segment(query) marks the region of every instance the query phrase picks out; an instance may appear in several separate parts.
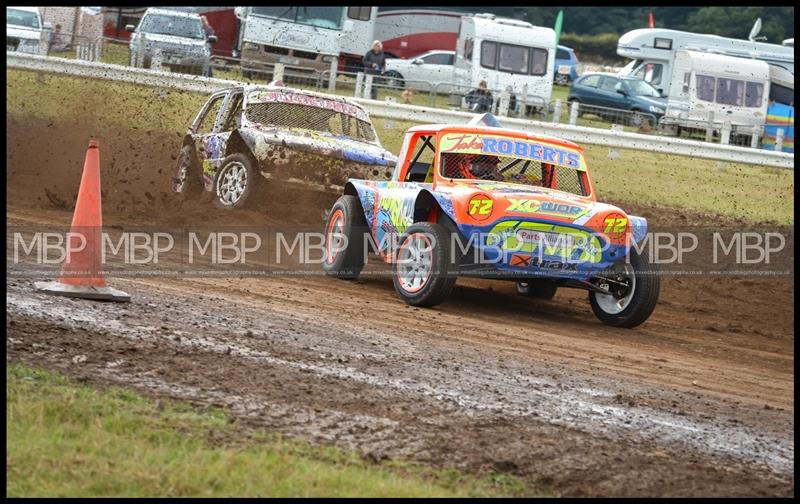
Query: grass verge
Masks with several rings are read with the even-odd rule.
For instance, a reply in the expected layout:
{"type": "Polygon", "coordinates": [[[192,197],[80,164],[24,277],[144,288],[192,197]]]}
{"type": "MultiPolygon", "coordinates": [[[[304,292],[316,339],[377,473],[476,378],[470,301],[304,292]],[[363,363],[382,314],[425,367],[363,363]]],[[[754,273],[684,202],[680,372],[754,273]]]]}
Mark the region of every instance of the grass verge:
{"type": "Polygon", "coordinates": [[[320,447],[239,426],[221,409],[201,411],[181,402],[157,403],[127,389],[113,388],[100,392],[58,374],[31,369],[17,364],[7,364],[7,496],[350,496],[479,496],[524,494],[524,487],[514,478],[499,474],[480,479],[452,470],[438,470],[396,462],[377,464],[365,461],[353,453],[329,447],[320,447]]]}
{"type": "MultiPolygon", "coordinates": [[[[756,166],[696,159],[690,157],[620,149],[618,157],[610,157],[608,147],[585,145],[587,159],[592,171],[600,199],[682,208],[718,214],[753,223],[793,224],[794,178],[792,170],[764,168],[756,166]]],[[[207,97],[196,93],[152,88],[121,83],[7,69],[7,115],[21,117],[33,117],[57,120],[79,117],[101,129],[106,125],[183,134],[207,97]]],[[[400,149],[403,133],[412,123],[375,118],[374,122],[382,144],[396,154],[400,149]]],[[[558,125],[554,125],[552,134],[558,137],[558,125]]]]}

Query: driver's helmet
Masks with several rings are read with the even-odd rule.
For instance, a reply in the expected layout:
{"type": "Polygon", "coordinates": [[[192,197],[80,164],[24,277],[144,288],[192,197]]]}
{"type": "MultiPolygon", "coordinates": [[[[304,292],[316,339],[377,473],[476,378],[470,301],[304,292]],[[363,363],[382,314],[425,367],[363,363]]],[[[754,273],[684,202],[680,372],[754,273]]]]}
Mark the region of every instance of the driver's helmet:
{"type": "Polygon", "coordinates": [[[469,178],[487,180],[501,180],[502,176],[498,170],[499,159],[497,156],[483,155],[465,155],[460,159],[459,166],[459,170],[464,178],[469,178]]]}

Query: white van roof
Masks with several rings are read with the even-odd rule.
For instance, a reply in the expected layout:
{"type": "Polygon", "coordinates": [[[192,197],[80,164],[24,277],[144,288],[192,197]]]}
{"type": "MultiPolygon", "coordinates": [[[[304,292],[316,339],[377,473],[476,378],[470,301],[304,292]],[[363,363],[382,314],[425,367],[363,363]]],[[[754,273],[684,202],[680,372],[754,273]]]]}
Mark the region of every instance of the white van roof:
{"type": "Polygon", "coordinates": [[[553,47],[555,47],[555,31],[551,28],[535,26],[527,22],[508,18],[502,18],[491,15],[481,14],[472,16],[475,27],[475,34],[481,38],[488,40],[528,46],[531,42],[538,41],[542,39],[548,39],[553,47]],[[498,24],[503,25],[502,29],[498,29],[498,24]]]}

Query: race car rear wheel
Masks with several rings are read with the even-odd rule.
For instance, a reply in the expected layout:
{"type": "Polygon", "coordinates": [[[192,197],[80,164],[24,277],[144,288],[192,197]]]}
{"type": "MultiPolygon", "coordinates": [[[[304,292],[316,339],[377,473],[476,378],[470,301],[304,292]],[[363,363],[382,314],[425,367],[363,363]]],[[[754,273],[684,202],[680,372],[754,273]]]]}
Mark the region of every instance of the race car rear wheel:
{"type": "Polygon", "coordinates": [[[414,306],[431,307],[439,304],[449,297],[456,282],[457,261],[451,256],[450,235],[445,227],[439,224],[426,222],[420,222],[410,226],[400,241],[393,267],[393,284],[398,295],[407,303],[414,306]]]}
{"type": "Polygon", "coordinates": [[[325,259],[323,263],[323,268],[328,275],[343,279],[356,279],[363,268],[365,261],[365,237],[368,232],[368,228],[360,202],[356,196],[350,195],[344,195],[337,200],[329,213],[325,229],[325,259]]]}
{"type": "Polygon", "coordinates": [[[639,253],[633,247],[629,254],[629,260],[618,263],[613,270],[604,275],[605,280],[598,280],[601,285],[606,285],[614,294],[603,294],[590,290],[589,298],[592,309],[595,314],[604,324],[617,327],[631,328],[640,325],[651,315],[657,303],[660,289],[660,278],[655,264],[651,264],[645,251],[639,253]]]}
{"type": "Polygon", "coordinates": [[[522,281],[516,282],[517,292],[522,295],[538,299],[549,300],[555,296],[558,287],[555,281],[543,279],[534,279],[532,280],[522,281]]]}
{"type": "Polygon", "coordinates": [[[196,164],[193,161],[192,145],[185,145],[179,153],[171,182],[172,191],[186,199],[195,197],[203,192],[203,183],[197,170],[196,164]]]}
{"type": "Polygon", "coordinates": [[[252,160],[243,153],[234,153],[224,158],[215,177],[214,185],[215,205],[223,209],[236,209],[244,207],[248,202],[248,198],[252,192],[257,180],[252,160]]]}

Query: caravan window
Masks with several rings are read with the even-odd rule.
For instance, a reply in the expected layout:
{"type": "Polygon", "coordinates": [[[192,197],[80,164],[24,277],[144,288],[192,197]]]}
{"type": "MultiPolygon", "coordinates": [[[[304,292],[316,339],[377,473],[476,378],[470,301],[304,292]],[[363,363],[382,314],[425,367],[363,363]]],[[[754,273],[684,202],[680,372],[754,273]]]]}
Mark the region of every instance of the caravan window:
{"type": "Polygon", "coordinates": [[[718,78],[717,80],[716,93],[716,102],[721,104],[742,106],[744,90],[744,82],[742,81],[732,79],[718,78]]]}
{"type": "Polygon", "coordinates": [[[548,54],[547,50],[536,48],[532,48],[532,66],[531,75],[545,75],[547,68],[547,62],[548,54]]]}
{"type": "Polygon", "coordinates": [[[762,102],[763,96],[763,84],[751,82],[746,82],[745,107],[760,107],[762,102]]]}
{"type": "Polygon", "coordinates": [[[348,18],[353,19],[364,21],[369,21],[371,14],[371,7],[367,6],[357,6],[355,7],[348,7],[348,13],[347,11],[348,18]]]}
{"type": "Polygon", "coordinates": [[[481,45],[481,66],[492,69],[496,69],[496,62],[497,44],[494,42],[490,42],[484,41],[481,45]]]}
{"type": "Polygon", "coordinates": [[[500,49],[500,55],[498,69],[507,72],[524,74],[528,74],[530,52],[528,48],[521,46],[501,44],[500,49]]]}
{"type": "Polygon", "coordinates": [[[468,38],[465,40],[464,47],[464,58],[469,61],[473,60],[472,59],[474,42],[472,38],[468,38]]]}
{"type": "Polygon", "coordinates": [[[715,78],[711,76],[702,75],[698,74],[696,78],[697,82],[697,98],[704,101],[713,102],[714,100],[714,94],[715,78]]]}

